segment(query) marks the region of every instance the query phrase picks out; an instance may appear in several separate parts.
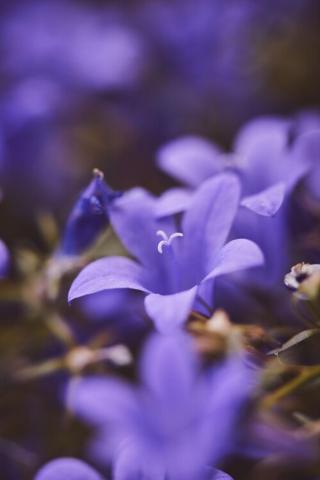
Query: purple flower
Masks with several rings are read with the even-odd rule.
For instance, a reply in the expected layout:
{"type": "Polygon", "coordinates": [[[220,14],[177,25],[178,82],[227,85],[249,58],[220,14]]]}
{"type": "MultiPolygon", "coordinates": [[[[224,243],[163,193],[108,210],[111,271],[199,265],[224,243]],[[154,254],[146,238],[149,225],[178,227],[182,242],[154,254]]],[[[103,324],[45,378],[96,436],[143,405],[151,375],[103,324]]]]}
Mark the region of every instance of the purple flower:
{"type": "MultiPolygon", "coordinates": [[[[288,139],[290,122],[280,119],[262,118],[248,123],[240,132],[234,143],[233,152],[227,154],[222,152],[215,144],[203,138],[194,136],[184,137],[173,141],[161,148],[158,154],[158,163],[161,169],[188,186],[194,188],[200,185],[203,181],[219,172],[228,169],[237,172],[242,181],[243,195],[242,205],[258,214],[265,216],[273,216],[280,207],[284,198],[285,189],[291,188],[304,172],[305,168],[303,162],[293,162],[288,149],[288,139]]],[[[170,203],[175,202],[177,210],[183,206],[183,198],[188,203],[187,191],[180,189],[173,193],[171,200],[167,194],[162,201],[163,214],[170,210],[170,203]]]]}
{"type": "Polygon", "coordinates": [[[136,190],[119,201],[111,213],[112,224],[124,245],[139,262],[123,257],[109,257],[98,260],[87,266],[74,281],[69,292],[69,301],[90,294],[109,289],[124,288],[139,290],[146,294],[145,301],[146,311],[156,324],[157,328],[164,332],[168,332],[180,325],[185,321],[194,303],[199,286],[211,284],[217,276],[258,265],[263,264],[263,257],[259,248],[252,242],[245,239],[238,239],[225,244],[238,208],[240,191],[239,180],[233,174],[222,174],[203,183],[194,196],[190,205],[182,219],[181,225],[176,226],[173,218],[158,219],[156,215],[157,201],[144,191],[136,190]]]}
{"type": "Polygon", "coordinates": [[[80,254],[87,248],[91,246],[101,232],[109,226],[109,212],[113,201],[121,196],[121,192],[116,192],[110,189],[103,179],[103,175],[99,170],[95,170],[93,179],[87,188],[82,192],[71,213],[67,222],[59,253],[66,255],[76,255],[80,254]]]}
{"type": "Polygon", "coordinates": [[[158,214],[162,215],[186,208],[190,202],[193,194],[189,187],[194,188],[210,176],[227,169],[236,172],[241,180],[243,195],[241,205],[246,208],[240,209],[232,231],[233,238],[245,236],[258,244],[266,256],[266,270],[260,270],[259,276],[261,283],[278,282],[289,267],[287,221],[287,202],[283,203],[289,196],[299,179],[306,175],[312,164],[312,159],[316,164],[320,142],[320,136],[318,131],[306,132],[297,136],[291,146],[289,140],[291,132],[294,128],[294,122],[280,118],[264,117],[250,122],[241,129],[234,142],[233,152],[225,154],[209,141],[198,137],[187,137],[173,141],[159,150],[158,163],[162,169],[187,185],[189,189],[178,189],[165,193],[159,201],[158,214]],[[252,211],[260,216],[252,215],[252,211]]]}
{"type": "MultiPolygon", "coordinates": [[[[64,479],[71,480],[103,480],[106,478],[101,476],[98,472],[82,461],[74,458],[60,458],[50,462],[39,471],[34,480],[60,480],[64,479]]],[[[210,478],[206,476],[206,480],[233,480],[230,476],[224,472],[214,469],[208,469],[208,475],[211,472],[210,478]]],[[[144,477],[142,478],[139,473],[138,476],[131,477],[126,480],[153,480],[153,478],[148,479],[144,477]]],[[[114,480],[117,480],[116,476],[114,480]]],[[[160,480],[166,480],[164,478],[160,480]]]]}
{"type": "Polygon", "coordinates": [[[4,242],[0,239],[0,279],[4,277],[7,273],[9,266],[10,259],[10,255],[7,247],[4,242]]]}
{"type": "Polygon", "coordinates": [[[81,5],[65,0],[53,2],[45,1],[40,2],[36,0],[20,6],[9,9],[1,24],[1,35],[4,46],[4,64],[7,72],[19,78],[23,75],[47,75],[51,78],[68,85],[72,84],[74,89],[84,88],[93,90],[126,89],[139,82],[144,72],[146,50],[142,37],[134,27],[130,26],[123,12],[116,9],[81,5]]]}
{"type": "Polygon", "coordinates": [[[184,335],[172,337],[154,335],[148,342],[141,359],[140,368],[141,386],[137,387],[118,380],[101,377],[93,377],[82,380],[75,389],[73,399],[73,407],[78,414],[87,421],[97,427],[97,438],[104,439],[104,444],[99,441],[91,446],[104,465],[110,456],[113,467],[113,473],[116,480],[138,479],[153,480],[194,480],[220,478],[207,466],[215,465],[232,450],[237,436],[234,430],[252,390],[255,375],[239,357],[231,359],[201,374],[200,369],[189,339],[184,335]]]}

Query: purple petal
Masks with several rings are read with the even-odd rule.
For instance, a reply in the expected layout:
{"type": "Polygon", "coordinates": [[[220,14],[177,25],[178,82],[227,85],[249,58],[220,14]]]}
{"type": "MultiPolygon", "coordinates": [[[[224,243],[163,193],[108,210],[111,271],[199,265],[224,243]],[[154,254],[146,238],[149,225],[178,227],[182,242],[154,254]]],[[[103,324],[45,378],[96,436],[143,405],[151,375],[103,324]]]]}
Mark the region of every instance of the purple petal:
{"type": "Polygon", "coordinates": [[[170,295],[150,294],[145,299],[145,307],[148,314],[154,322],[158,331],[165,334],[170,334],[177,330],[186,320],[191,310],[196,293],[197,287],[192,287],[194,288],[170,295]]]}
{"type": "Polygon", "coordinates": [[[233,480],[233,478],[231,476],[224,472],[220,470],[215,469],[213,474],[211,480],[233,480]]]}
{"type": "Polygon", "coordinates": [[[295,143],[293,148],[294,154],[299,159],[304,162],[310,165],[317,165],[320,161],[320,129],[310,131],[302,134],[298,137],[295,143]]]}
{"type": "Polygon", "coordinates": [[[61,244],[58,250],[58,254],[71,255],[79,255],[94,243],[103,230],[109,226],[109,216],[108,211],[113,202],[122,195],[120,192],[115,192],[105,183],[103,174],[99,170],[95,170],[93,179],[85,190],[81,193],[70,214],[66,224],[64,233],[61,244]]]}
{"type": "Polygon", "coordinates": [[[197,273],[197,282],[200,282],[208,271],[208,263],[224,244],[231,228],[233,220],[238,209],[240,196],[240,184],[238,179],[235,175],[229,174],[220,174],[208,180],[198,189],[193,198],[190,208],[187,210],[183,219],[182,229],[184,234],[184,263],[186,266],[186,270],[197,273]]]}
{"type": "Polygon", "coordinates": [[[235,151],[249,157],[259,148],[263,145],[268,146],[268,152],[278,152],[283,150],[287,144],[288,135],[290,127],[290,122],[280,117],[260,117],[262,118],[255,119],[247,123],[240,131],[235,139],[234,146],[235,151]]]}
{"type": "Polygon", "coordinates": [[[10,257],[8,249],[4,242],[0,239],[0,278],[3,278],[7,273],[9,266],[10,261],[10,257]]]}
{"type": "Polygon", "coordinates": [[[128,251],[134,255],[143,265],[154,266],[158,265],[159,257],[157,246],[159,239],[156,234],[157,230],[161,229],[165,231],[169,234],[174,231],[174,227],[172,219],[159,220],[157,217],[156,206],[156,198],[143,189],[135,188],[124,195],[113,207],[110,212],[111,223],[121,241],[128,251]]]}
{"type": "Polygon", "coordinates": [[[80,460],[72,458],[63,458],[54,460],[49,463],[43,467],[41,469],[37,474],[34,480],[103,480],[102,476],[88,465],[80,460]]]}
{"type": "Polygon", "coordinates": [[[259,245],[263,252],[265,257],[265,263],[264,268],[251,274],[251,281],[257,283],[257,281],[268,288],[280,283],[290,267],[288,247],[288,232],[286,219],[287,209],[286,201],[278,214],[272,217],[266,217],[253,215],[248,209],[240,209],[237,216],[233,233],[234,237],[247,237],[259,245]]]}
{"type": "Polygon", "coordinates": [[[175,214],[181,212],[185,210],[189,207],[192,197],[192,191],[186,189],[180,188],[172,188],[160,196],[157,202],[156,212],[158,217],[163,217],[175,214]]]}
{"type": "Polygon", "coordinates": [[[113,474],[114,474],[113,478],[117,480],[162,480],[166,478],[165,466],[163,461],[155,461],[155,458],[150,458],[150,450],[147,455],[148,461],[145,460],[146,457],[137,449],[135,445],[131,445],[125,444],[118,454],[114,466],[113,474]]]}
{"type": "Polygon", "coordinates": [[[105,290],[127,288],[145,292],[149,291],[143,285],[143,269],[134,261],[124,257],[107,257],[93,262],[83,269],[75,279],[71,286],[68,297],[69,302],[77,298],[105,290]]]}
{"type": "Polygon", "coordinates": [[[181,333],[173,336],[165,336],[156,334],[150,338],[144,350],[140,365],[140,375],[145,386],[154,394],[159,398],[166,397],[170,397],[170,402],[177,400],[180,404],[180,409],[191,393],[194,385],[198,366],[196,357],[192,348],[192,344],[189,338],[185,335],[181,333]]]}
{"type": "Polygon", "coordinates": [[[280,182],[268,188],[257,194],[245,197],[241,202],[241,205],[256,213],[260,215],[267,216],[273,216],[278,210],[281,206],[284,199],[285,191],[285,184],[282,182],[280,182]]]}
{"type": "Polygon", "coordinates": [[[219,367],[211,371],[210,384],[207,395],[206,411],[209,439],[219,438],[219,443],[213,440],[210,446],[210,441],[207,446],[211,447],[211,460],[214,464],[230,452],[234,448],[236,425],[250,397],[256,386],[258,379],[257,371],[250,366],[248,361],[244,356],[234,355],[234,357],[225,362],[219,367]]]}
{"type": "Polygon", "coordinates": [[[303,175],[307,170],[311,170],[310,174],[308,178],[308,183],[311,189],[315,196],[320,197],[320,191],[319,187],[320,183],[320,129],[302,134],[297,140],[294,146],[293,151],[294,156],[296,163],[301,164],[301,170],[304,166],[304,171],[302,170],[303,175]]]}
{"type": "Polygon", "coordinates": [[[214,260],[213,270],[205,277],[205,281],[218,276],[261,265],[264,263],[264,256],[259,246],[250,240],[244,239],[237,239],[231,241],[224,246],[214,260]]]}
{"type": "Polygon", "coordinates": [[[253,121],[246,125],[239,133],[235,141],[234,147],[236,152],[244,158],[244,173],[243,182],[245,191],[249,194],[257,193],[275,183],[281,181],[287,181],[288,173],[284,167],[284,158],[287,152],[289,123],[281,119],[264,118],[253,121]]]}
{"type": "Polygon", "coordinates": [[[160,149],[157,156],[157,163],[162,170],[184,184],[194,187],[198,186],[204,181],[222,169],[223,165],[221,158],[221,153],[215,145],[204,138],[193,136],[187,136],[171,141],[160,149]]]}
{"type": "Polygon", "coordinates": [[[109,378],[96,376],[81,380],[76,385],[73,392],[73,396],[71,400],[71,405],[75,412],[87,421],[100,427],[107,422],[116,422],[120,424],[127,421],[135,413],[137,404],[136,403],[135,390],[130,386],[119,380],[114,380],[109,378]]]}

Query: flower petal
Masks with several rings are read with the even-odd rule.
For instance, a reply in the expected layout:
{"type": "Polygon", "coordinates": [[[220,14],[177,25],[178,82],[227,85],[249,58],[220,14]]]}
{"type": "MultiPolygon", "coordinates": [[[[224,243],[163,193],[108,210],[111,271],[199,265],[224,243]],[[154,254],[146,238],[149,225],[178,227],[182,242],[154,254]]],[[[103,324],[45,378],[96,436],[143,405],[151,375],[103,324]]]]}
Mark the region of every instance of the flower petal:
{"type": "Polygon", "coordinates": [[[157,161],[158,165],[162,170],[176,179],[189,186],[195,187],[199,185],[205,180],[221,170],[223,166],[222,158],[220,150],[211,142],[203,138],[195,136],[187,136],[179,138],[168,143],[159,150],[157,157],[157,161]]]}
{"type": "Polygon", "coordinates": [[[156,208],[157,216],[159,217],[163,217],[175,214],[181,212],[185,210],[189,207],[192,197],[192,193],[190,190],[182,188],[172,188],[167,191],[159,197],[156,208]]]}
{"type": "Polygon", "coordinates": [[[71,286],[68,297],[69,302],[82,296],[106,290],[127,288],[145,292],[149,291],[143,285],[143,269],[134,261],[124,257],[106,257],[93,262],[83,269],[75,279],[71,286]]]}
{"type": "Polygon", "coordinates": [[[156,396],[165,401],[168,399],[168,406],[171,405],[168,409],[172,408],[172,402],[177,402],[180,406],[180,410],[192,391],[198,371],[198,365],[196,356],[193,350],[191,341],[188,336],[180,332],[173,336],[167,336],[155,334],[149,339],[144,349],[140,365],[140,375],[145,386],[156,396]]]}
{"type": "Polygon", "coordinates": [[[297,139],[293,149],[293,154],[297,164],[302,165],[301,170],[304,166],[304,172],[302,169],[302,174],[306,173],[308,169],[311,173],[308,177],[308,184],[312,192],[316,197],[320,197],[319,189],[320,179],[320,128],[303,134],[297,139]]]}
{"type": "Polygon", "coordinates": [[[72,398],[70,403],[75,412],[87,421],[100,427],[109,422],[120,424],[127,422],[135,411],[137,406],[134,388],[121,381],[100,376],[94,376],[80,380],[74,387],[72,398]]]}
{"type": "Polygon", "coordinates": [[[110,211],[110,217],[112,225],[121,241],[128,251],[138,259],[142,264],[157,267],[159,260],[159,255],[157,249],[159,238],[155,233],[159,230],[163,230],[169,234],[175,230],[173,220],[168,218],[161,220],[157,217],[156,206],[157,202],[155,197],[145,190],[140,188],[135,188],[127,193],[115,203],[110,211]]]}
{"type": "Polygon", "coordinates": [[[184,253],[185,257],[183,263],[186,267],[186,276],[190,271],[198,274],[195,283],[199,283],[208,272],[208,261],[218,252],[225,242],[230,230],[231,226],[239,205],[240,193],[240,184],[237,176],[229,173],[225,173],[214,177],[206,181],[197,191],[194,196],[189,209],[187,210],[183,219],[182,230],[184,234],[184,253]]]}
{"type": "Polygon", "coordinates": [[[3,278],[7,273],[9,266],[10,259],[10,255],[7,247],[4,242],[0,239],[0,278],[3,278]]]}
{"type": "Polygon", "coordinates": [[[256,213],[260,215],[267,216],[273,216],[278,210],[281,206],[284,199],[285,191],[285,184],[282,182],[280,182],[262,191],[257,194],[245,197],[241,202],[241,205],[256,213]]]}
{"type": "Polygon", "coordinates": [[[255,151],[258,145],[267,144],[269,141],[269,146],[271,150],[278,151],[283,149],[286,145],[289,131],[291,123],[283,118],[279,117],[273,117],[261,117],[246,123],[241,129],[236,137],[234,144],[235,150],[236,151],[245,155],[251,155],[253,151],[255,151]]]}
{"type": "Polygon", "coordinates": [[[283,180],[287,182],[288,173],[286,168],[283,164],[287,164],[285,157],[288,151],[288,135],[290,124],[289,122],[280,118],[270,118],[261,118],[248,123],[240,131],[235,141],[234,146],[236,152],[245,159],[244,168],[243,184],[245,192],[249,194],[255,194],[275,183],[283,180]]]}
{"type": "Polygon", "coordinates": [[[212,438],[211,447],[211,460],[215,465],[222,458],[230,453],[234,448],[236,426],[258,382],[258,369],[252,366],[247,356],[240,354],[231,357],[209,373],[211,385],[208,388],[205,414],[207,418],[208,432],[208,440],[212,438]],[[219,438],[219,442],[214,442],[214,438],[219,438]]]}
{"type": "Polygon", "coordinates": [[[211,271],[204,280],[205,281],[216,277],[220,275],[231,273],[241,270],[261,265],[264,263],[264,256],[259,246],[250,240],[244,239],[237,239],[231,241],[224,246],[216,257],[215,256],[213,267],[211,271]]]}
{"type": "Polygon", "coordinates": [[[102,172],[95,170],[93,179],[85,190],[80,195],[71,212],[67,221],[61,243],[57,253],[65,255],[78,255],[91,246],[103,230],[107,228],[109,224],[109,216],[108,211],[113,202],[122,195],[120,192],[115,192],[105,183],[102,172]]]}
{"type": "Polygon", "coordinates": [[[170,334],[176,331],[183,324],[191,310],[197,290],[197,286],[192,288],[178,293],[169,295],[151,294],[145,298],[145,307],[148,314],[154,322],[159,332],[166,334],[170,334]]]}
{"type": "Polygon", "coordinates": [[[72,458],[61,458],[52,461],[43,467],[41,469],[37,474],[34,480],[63,480],[61,479],[70,480],[103,480],[102,476],[88,465],[82,461],[72,458]]]}
{"type": "Polygon", "coordinates": [[[214,469],[214,472],[212,477],[211,480],[233,480],[233,478],[231,476],[224,472],[220,470],[216,469],[214,469]]]}

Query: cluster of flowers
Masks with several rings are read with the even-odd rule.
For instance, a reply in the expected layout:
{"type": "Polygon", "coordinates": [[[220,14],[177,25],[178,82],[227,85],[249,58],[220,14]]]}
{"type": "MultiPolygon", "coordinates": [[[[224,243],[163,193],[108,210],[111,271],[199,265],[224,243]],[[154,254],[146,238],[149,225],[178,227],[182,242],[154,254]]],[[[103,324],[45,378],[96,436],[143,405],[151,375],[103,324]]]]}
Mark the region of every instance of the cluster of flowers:
{"type": "MultiPolygon", "coordinates": [[[[112,302],[116,312],[125,309],[129,317],[134,309],[132,291],[140,293],[142,321],[147,321],[148,331],[139,363],[140,386],[106,375],[90,375],[75,384],[68,402],[75,413],[95,428],[95,435],[88,450],[101,466],[111,467],[115,480],[176,480],[229,479],[229,475],[217,469],[228,455],[236,453],[263,457],[278,449],[292,455],[307,455],[297,440],[283,441],[284,432],[258,446],[258,439],[239,428],[253,399],[258,393],[262,367],[260,358],[234,340],[218,361],[206,361],[194,335],[195,317],[212,331],[225,332],[232,327],[226,319],[216,318],[217,304],[229,312],[240,302],[249,313],[252,297],[248,299],[248,291],[259,290],[272,295],[281,293],[281,308],[290,297],[283,286],[283,278],[296,259],[290,256],[295,239],[290,233],[289,222],[294,190],[300,189],[316,205],[320,194],[320,123],[317,117],[304,115],[296,119],[262,118],[249,123],[238,133],[231,152],[224,152],[207,139],[193,136],[176,139],[159,149],[157,160],[160,168],[183,184],[156,197],[142,188],[135,188],[122,194],[112,191],[104,181],[102,173],[95,170],[93,180],[80,197],[69,217],[63,238],[54,255],[55,264],[81,256],[107,227],[111,226],[128,254],[99,258],[83,268],[73,282],[69,292],[69,303],[82,302],[90,311],[98,294],[111,293],[102,300],[112,302]]],[[[101,480],[102,476],[88,465],[74,458],[62,458],[49,462],[37,473],[36,480],[80,479],[85,480],[101,480]]],[[[292,271],[285,283],[297,289],[301,281],[319,270],[316,266],[292,271]]],[[[4,247],[3,271],[9,256],[4,247]]],[[[313,248],[306,255],[313,260],[313,248]]],[[[249,318],[252,323],[259,323],[258,318],[249,318]]]]}
{"type": "Polygon", "coordinates": [[[135,181],[140,183],[136,165],[148,166],[152,148],[165,138],[170,138],[182,132],[194,131],[217,135],[224,141],[247,119],[263,112],[282,111],[283,105],[301,105],[307,98],[309,104],[318,103],[317,79],[320,73],[308,52],[317,46],[317,17],[319,9],[313,0],[295,0],[265,1],[177,0],[170,2],[155,0],[129,2],[57,0],[30,0],[26,3],[3,0],[0,21],[2,51],[0,97],[0,165],[1,187],[19,199],[26,200],[18,207],[21,217],[39,205],[60,206],[68,199],[67,192],[75,192],[92,167],[98,165],[104,170],[104,158],[125,163],[135,181]],[[23,172],[21,181],[17,171],[23,172]],[[28,208],[22,213],[24,202],[28,208]]]}

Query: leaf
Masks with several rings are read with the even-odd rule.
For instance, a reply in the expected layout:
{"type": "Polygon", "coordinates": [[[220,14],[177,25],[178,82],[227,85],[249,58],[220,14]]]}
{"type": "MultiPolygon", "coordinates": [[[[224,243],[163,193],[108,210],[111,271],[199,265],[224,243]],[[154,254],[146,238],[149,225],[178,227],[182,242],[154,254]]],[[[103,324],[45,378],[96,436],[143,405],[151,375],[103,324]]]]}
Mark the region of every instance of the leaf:
{"type": "Polygon", "coordinates": [[[308,329],[300,332],[292,337],[287,341],[280,347],[269,352],[268,351],[268,355],[273,355],[271,354],[277,355],[282,352],[300,343],[310,337],[316,334],[320,333],[320,329],[308,329]]]}

